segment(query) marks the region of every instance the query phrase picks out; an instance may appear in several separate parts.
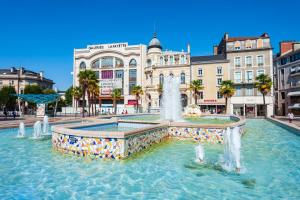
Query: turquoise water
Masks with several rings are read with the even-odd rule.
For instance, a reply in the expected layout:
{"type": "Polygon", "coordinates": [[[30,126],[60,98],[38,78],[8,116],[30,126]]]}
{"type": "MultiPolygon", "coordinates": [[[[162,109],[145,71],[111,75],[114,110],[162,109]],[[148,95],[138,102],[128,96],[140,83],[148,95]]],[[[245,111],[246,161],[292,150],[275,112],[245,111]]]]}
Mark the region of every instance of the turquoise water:
{"type": "MultiPolygon", "coordinates": [[[[225,124],[235,122],[235,121],[228,118],[224,118],[220,117],[219,118],[201,117],[185,117],[184,120],[191,123],[204,124],[225,124]]],[[[160,117],[160,115],[134,115],[132,116],[125,116],[120,118],[128,120],[147,121],[159,121],[160,117]]]]}
{"type": "MultiPolygon", "coordinates": [[[[141,199],[280,199],[300,199],[300,137],[270,122],[262,120],[247,120],[246,132],[242,139],[242,156],[243,174],[228,173],[222,170],[217,164],[220,156],[223,152],[222,145],[205,145],[205,157],[207,164],[199,165],[194,162],[194,151],[195,143],[184,141],[178,141],[174,140],[155,146],[149,150],[124,161],[104,161],[98,160],[92,161],[67,155],[63,155],[52,150],[50,139],[40,140],[33,140],[28,138],[20,139],[15,138],[16,129],[0,130],[0,199],[141,199]]],[[[33,130],[27,129],[27,134],[33,130]]]]}
{"type": "Polygon", "coordinates": [[[85,126],[73,128],[72,129],[84,130],[93,131],[109,131],[107,132],[116,131],[128,131],[135,130],[141,128],[149,127],[150,125],[151,124],[135,123],[125,123],[119,122],[121,123],[113,123],[101,124],[89,126],[85,126]]]}

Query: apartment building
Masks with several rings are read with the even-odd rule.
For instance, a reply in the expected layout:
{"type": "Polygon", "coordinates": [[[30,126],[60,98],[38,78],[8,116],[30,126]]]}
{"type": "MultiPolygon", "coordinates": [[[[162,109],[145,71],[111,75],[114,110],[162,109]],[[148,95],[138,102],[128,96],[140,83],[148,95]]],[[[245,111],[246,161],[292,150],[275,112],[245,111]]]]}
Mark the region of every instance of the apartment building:
{"type": "Polygon", "coordinates": [[[274,83],[275,93],[275,111],[276,115],[282,115],[284,116],[288,114],[288,110],[290,110],[296,115],[300,115],[300,42],[290,41],[284,41],[280,43],[280,51],[274,59],[274,79],[275,85],[274,83]]]}
{"type": "MultiPolygon", "coordinates": [[[[266,32],[260,36],[250,37],[230,37],[226,32],[218,45],[214,47],[215,54],[223,54],[226,59],[230,61],[229,66],[229,76],[231,80],[233,80],[236,91],[234,96],[230,100],[230,112],[236,114],[242,115],[250,117],[264,116],[263,101],[262,95],[254,86],[255,78],[259,75],[263,73],[273,77],[273,60],[272,47],[270,42],[270,38],[266,32]]],[[[273,99],[273,90],[266,96],[267,114],[269,116],[273,115],[274,106],[273,99]]]]}

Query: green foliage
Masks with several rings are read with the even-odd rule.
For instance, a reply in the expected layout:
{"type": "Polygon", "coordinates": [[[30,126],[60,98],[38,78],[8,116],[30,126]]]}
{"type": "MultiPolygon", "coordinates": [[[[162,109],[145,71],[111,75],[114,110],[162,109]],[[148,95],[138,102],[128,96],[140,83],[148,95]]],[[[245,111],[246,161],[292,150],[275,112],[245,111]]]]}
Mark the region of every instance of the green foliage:
{"type": "Polygon", "coordinates": [[[52,89],[46,89],[42,91],[44,92],[42,93],[47,94],[56,94],[56,92],[52,89]]]}
{"type": "Polygon", "coordinates": [[[43,92],[42,88],[38,85],[26,85],[24,90],[24,94],[42,94],[43,92]]]}
{"type": "Polygon", "coordinates": [[[121,97],[121,89],[117,88],[115,89],[113,89],[112,94],[111,93],[112,98],[116,99],[120,99],[121,97]]]}
{"type": "Polygon", "coordinates": [[[13,95],[16,94],[15,88],[12,86],[4,86],[0,91],[0,103],[1,107],[4,107],[8,109],[8,110],[12,110],[15,109],[16,103],[16,101],[17,97],[13,95]]]}
{"type": "Polygon", "coordinates": [[[65,93],[65,104],[68,105],[72,105],[72,99],[73,87],[72,86],[68,88],[65,93]]]}
{"type": "Polygon", "coordinates": [[[225,98],[229,98],[233,96],[235,92],[234,85],[233,87],[233,82],[230,80],[225,80],[224,82],[223,80],[219,89],[220,94],[225,98]]]}
{"type": "Polygon", "coordinates": [[[271,91],[272,83],[271,77],[267,76],[269,75],[264,74],[260,74],[260,75],[256,77],[255,87],[264,95],[268,94],[271,91]]]}
{"type": "Polygon", "coordinates": [[[134,86],[131,93],[133,94],[131,95],[135,95],[137,101],[136,108],[137,113],[138,111],[139,104],[138,102],[140,98],[141,97],[139,96],[144,94],[144,92],[141,86],[137,85],[135,86],[134,86]]]}
{"type": "Polygon", "coordinates": [[[201,82],[200,80],[193,80],[189,87],[189,91],[190,89],[193,93],[195,101],[195,104],[197,104],[197,98],[199,94],[200,91],[204,89],[204,87],[201,82]]]}

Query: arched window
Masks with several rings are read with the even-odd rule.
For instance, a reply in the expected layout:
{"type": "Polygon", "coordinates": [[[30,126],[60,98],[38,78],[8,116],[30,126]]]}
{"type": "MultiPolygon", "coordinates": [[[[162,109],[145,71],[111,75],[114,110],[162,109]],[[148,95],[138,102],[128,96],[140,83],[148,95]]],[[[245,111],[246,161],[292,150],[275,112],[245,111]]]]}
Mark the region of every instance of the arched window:
{"type": "Polygon", "coordinates": [[[252,44],[251,40],[246,40],[245,45],[246,49],[251,49],[252,48],[252,44]]]}
{"type": "Polygon", "coordinates": [[[100,60],[98,59],[94,61],[93,60],[91,67],[94,68],[99,68],[100,66],[100,60]]]}
{"type": "Polygon", "coordinates": [[[181,84],[185,84],[185,73],[182,72],[180,76],[180,80],[181,84]]]}
{"type": "Polygon", "coordinates": [[[147,61],[147,65],[148,67],[151,66],[152,62],[151,63],[151,59],[148,59],[147,61]]]}
{"type": "Polygon", "coordinates": [[[80,69],[86,69],[86,65],[85,62],[81,62],[79,66],[80,69]]]}
{"type": "Polygon", "coordinates": [[[124,64],[123,60],[122,60],[119,58],[115,58],[115,67],[119,68],[124,67],[124,64]]]}
{"type": "Polygon", "coordinates": [[[163,65],[163,57],[160,57],[160,65],[163,65]]]}
{"type": "Polygon", "coordinates": [[[101,59],[101,68],[113,68],[113,57],[104,57],[102,58],[101,59]]]}
{"type": "Polygon", "coordinates": [[[164,81],[164,76],[165,75],[161,74],[159,76],[159,84],[162,85],[164,81]]]}
{"type": "Polygon", "coordinates": [[[185,64],[185,59],[184,55],[181,55],[180,59],[180,63],[183,64],[185,64]]]}
{"type": "Polygon", "coordinates": [[[174,77],[174,75],[171,71],[169,75],[170,77],[174,77]]]}
{"type": "Polygon", "coordinates": [[[129,67],[136,67],[137,65],[137,63],[135,59],[131,59],[129,63],[129,67]]]}
{"type": "Polygon", "coordinates": [[[172,56],[170,56],[170,64],[174,64],[174,57],[172,56]]]}

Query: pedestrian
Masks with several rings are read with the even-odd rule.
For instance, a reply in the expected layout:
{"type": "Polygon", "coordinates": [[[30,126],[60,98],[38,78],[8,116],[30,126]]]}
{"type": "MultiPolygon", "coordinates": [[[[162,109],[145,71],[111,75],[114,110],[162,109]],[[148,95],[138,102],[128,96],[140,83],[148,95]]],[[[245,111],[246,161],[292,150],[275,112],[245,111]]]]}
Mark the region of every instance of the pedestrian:
{"type": "Polygon", "coordinates": [[[12,113],[14,120],[16,118],[16,114],[15,109],[12,113]]]}
{"type": "Polygon", "coordinates": [[[291,111],[288,113],[289,123],[292,123],[293,118],[294,120],[294,115],[291,111]]]}
{"type": "Polygon", "coordinates": [[[5,119],[7,119],[7,115],[8,115],[6,108],[4,108],[4,111],[5,119]]]}

